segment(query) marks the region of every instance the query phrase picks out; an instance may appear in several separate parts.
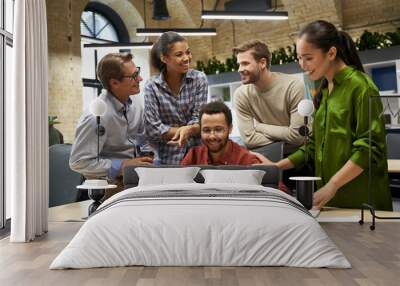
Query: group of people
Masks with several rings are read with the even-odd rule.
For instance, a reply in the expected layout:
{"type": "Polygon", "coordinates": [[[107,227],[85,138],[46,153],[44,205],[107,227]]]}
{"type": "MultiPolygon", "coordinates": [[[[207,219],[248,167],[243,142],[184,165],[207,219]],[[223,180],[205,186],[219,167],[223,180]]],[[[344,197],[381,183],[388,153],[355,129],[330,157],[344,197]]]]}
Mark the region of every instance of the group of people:
{"type": "Polygon", "coordinates": [[[378,89],[364,71],[351,37],[328,22],[319,20],[308,24],[300,33],[297,42],[297,53],[300,66],[311,80],[322,80],[314,102],[316,111],[313,117],[312,132],[309,140],[305,144],[298,130],[303,124],[303,118],[297,113],[297,105],[305,96],[304,82],[296,76],[270,71],[271,54],[266,44],[257,40],[250,41],[232,49],[237,58],[242,85],[235,91],[234,102],[240,134],[247,148],[241,146],[229,139],[229,135],[232,130],[232,112],[223,102],[207,102],[208,85],[205,73],[189,68],[192,56],[187,40],[175,32],[166,32],[160,37],[151,50],[151,65],[160,72],[145,83],[144,92],[144,110],[135,94],[140,93],[140,68],[135,65],[130,54],[114,53],[106,55],[99,63],[97,73],[104,89],[100,96],[108,106],[107,113],[100,120],[106,132],[100,138],[100,153],[97,159],[96,118],[87,111],[80,117],[70,159],[70,167],[88,178],[106,177],[115,181],[121,178],[123,169],[130,165],[152,165],[154,157],[147,155],[140,146],[151,146],[159,163],[169,165],[224,164],[231,165],[272,164],[283,170],[301,167],[304,163],[305,153],[313,164],[315,175],[321,177],[313,199],[315,207],[320,208],[326,205],[345,207],[359,207],[368,200],[369,172],[373,177],[371,181],[375,204],[378,209],[392,210],[388,182],[384,123],[380,115],[383,109],[380,101],[372,101],[369,108],[369,96],[378,95],[378,89]],[[261,154],[255,152],[277,141],[282,141],[295,146],[304,145],[288,157],[274,163],[261,154]],[[372,166],[368,161],[372,152],[372,166]],[[371,126],[368,115],[369,109],[371,113],[371,126]]]}

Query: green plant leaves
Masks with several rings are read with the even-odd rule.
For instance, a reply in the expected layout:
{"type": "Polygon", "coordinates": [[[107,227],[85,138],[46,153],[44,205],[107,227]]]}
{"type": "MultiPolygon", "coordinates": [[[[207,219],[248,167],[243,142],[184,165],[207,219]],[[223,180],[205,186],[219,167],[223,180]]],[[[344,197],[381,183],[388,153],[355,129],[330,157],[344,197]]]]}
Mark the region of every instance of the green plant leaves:
{"type": "Polygon", "coordinates": [[[212,74],[218,74],[224,72],[228,72],[237,71],[238,69],[237,59],[236,56],[232,55],[232,57],[225,60],[225,63],[219,60],[214,57],[208,60],[206,64],[205,63],[201,61],[197,61],[197,65],[196,69],[202,71],[207,75],[212,74]]]}
{"type": "Polygon", "coordinates": [[[372,49],[377,49],[398,45],[400,45],[400,28],[398,28],[397,31],[393,32],[389,32],[383,33],[373,32],[373,33],[366,30],[363,33],[360,37],[356,42],[356,48],[360,51],[372,49]]]}
{"type": "MultiPolygon", "coordinates": [[[[400,45],[400,27],[394,32],[389,32],[383,33],[364,31],[360,38],[355,41],[356,47],[359,51],[373,49],[378,49],[398,45],[400,45]]],[[[206,75],[213,74],[217,74],[225,72],[237,71],[239,66],[237,63],[237,58],[233,55],[232,57],[225,60],[225,63],[218,60],[214,57],[205,63],[201,61],[197,61],[197,70],[203,71],[206,75]]],[[[288,63],[297,61],[296,45],[294,43],[292,46],[282,47],[272,52],[271,64],[276,65],[288,63]]]]}
{"type": "Polygon", "coordinates": [[[57,116],[53,116],[49,115],[48,118],[48,122],[49,126],[51,126],[55,124],[59,124],[62,123],[57,120],[57,116]]]}

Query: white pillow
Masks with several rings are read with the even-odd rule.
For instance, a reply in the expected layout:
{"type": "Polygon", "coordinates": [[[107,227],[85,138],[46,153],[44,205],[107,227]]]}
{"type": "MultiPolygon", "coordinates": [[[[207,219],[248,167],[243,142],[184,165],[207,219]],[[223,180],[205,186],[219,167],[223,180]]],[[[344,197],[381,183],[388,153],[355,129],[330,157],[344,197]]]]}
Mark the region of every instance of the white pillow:
{"type": "Polygon", "coordinates": [[[257,170],[253,169],[249,170],[220,170],[211,169],[205,170],[200,171],[205,180],[205,183],[229,183],[244,184],[257,185],[261,185],[263,177],[266,172],[262,170],[257,170]]]}
{"type": "Polygon", "coordinates": [[[194,167],[172,168],[149,168],[139,167],[134,169],[137,173],[139,178],[138,186],[161,185],[170,184],[174,184],[195,183],[193,179],[195,178],[200,169],[199,167],[194,167]]]}

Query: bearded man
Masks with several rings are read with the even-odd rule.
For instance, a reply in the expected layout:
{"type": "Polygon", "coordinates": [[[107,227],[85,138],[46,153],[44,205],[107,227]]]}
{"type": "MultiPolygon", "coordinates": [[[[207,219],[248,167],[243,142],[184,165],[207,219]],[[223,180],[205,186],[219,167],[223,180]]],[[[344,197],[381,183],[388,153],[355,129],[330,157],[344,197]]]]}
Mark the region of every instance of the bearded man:
{"type": "Polygon", "coordinates": [[[261,161],[254,152],[253,154],[245,148],[230,140],[229,135],[232,130],[232,115],[230,109],[222,102],[215,101],[202,106],[200,110],[199,116],[202,145],[193,147],[190,149],[181,162],[181,165],[249,165],[261,163],[261,161]]]}
{"type": "Polygon", "coordinates": [[[303,118],[297,113],[297,105],[305,97],[305,87],[303,81],[299,77],[292,75],[270,71],[271,61],[271,54],[266,44],[257,40],[252,40],[232,49],[237,58],[242,85],[234,92],[234,106],[236,110],[238,126],[241,136],[246,146],[251,149],[258,148],[255,150],[264,154],[262,146],[266,146],[278,141],[297,146],[303,143],[303,138],[298,132],[299,127],[303,124],[303,118]]]}

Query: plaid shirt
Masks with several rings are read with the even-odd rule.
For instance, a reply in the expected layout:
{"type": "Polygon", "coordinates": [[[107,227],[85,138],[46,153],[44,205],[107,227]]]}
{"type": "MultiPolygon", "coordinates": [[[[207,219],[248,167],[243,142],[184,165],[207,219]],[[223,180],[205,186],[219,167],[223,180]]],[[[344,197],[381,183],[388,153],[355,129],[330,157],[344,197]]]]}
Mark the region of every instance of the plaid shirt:
{"type": "Polygon", "coordinates": [[[199,122],[199,110],[201,105],[207,103],[208,84],[205,74],[196,70],[190,69],[182,80],[180,91],[178,96],[174,96],[164,78],[163,73],[153,77],[146,82],[144,95],[145,99],[145,128],[146,136],[148,140],[157,151],[161,164],[165,164],[178,165],[190,147],[201,144],[199,138],[190,138],[189,142],[184,147],[180,148],[174,145],[169,145],[160,137],[172,127],[177,127],[194,124],[199,122]]]}

